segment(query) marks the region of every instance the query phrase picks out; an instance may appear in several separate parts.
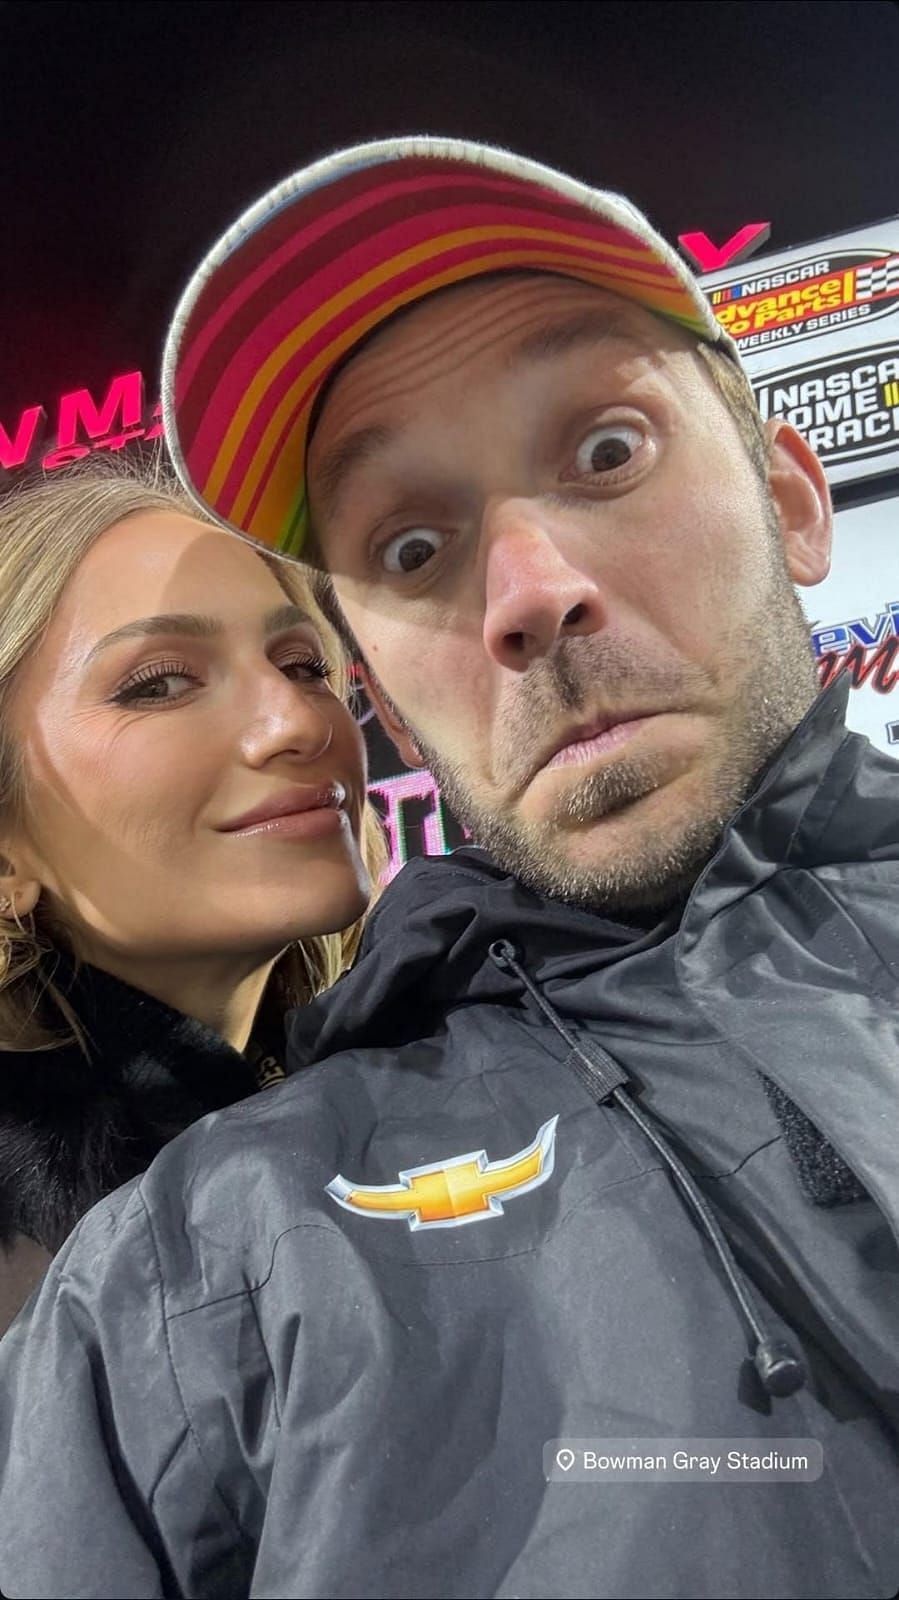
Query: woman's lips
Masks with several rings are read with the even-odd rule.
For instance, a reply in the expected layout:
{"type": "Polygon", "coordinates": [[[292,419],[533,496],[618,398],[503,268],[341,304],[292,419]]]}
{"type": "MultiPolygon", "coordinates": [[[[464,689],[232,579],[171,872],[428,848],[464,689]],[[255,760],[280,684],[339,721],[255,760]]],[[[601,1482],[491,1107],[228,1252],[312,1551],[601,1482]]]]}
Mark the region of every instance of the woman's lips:
{"type": "Polygon", "coordinates": [[[298,812],[293,812],[254,823],[242,828],[229,830],[235,837],[244,837],[268,835],[282,839],[315,839],[339,833],[344,823],[345,813],[337,808],[329,806],[312,808],[298,812]]]}
{"type": "Polygon", "coordinates": [[[342,783],[330,782],[325,784],[296,784],[283,789],[226,824],[220,831],[243,836],[250,834],[271,833],[285,837],[307,837],[334,830],[341,826],[348,794],[342,783]]]}
{"type": "Polygon", "coordinates": [[[575,740],[562,747],[545,765],[544,770],[570,765],[583,765],[610,752],[626,742],[643,727],[650,717],[641,715],[615,724],[596,734],[575,740]]]}

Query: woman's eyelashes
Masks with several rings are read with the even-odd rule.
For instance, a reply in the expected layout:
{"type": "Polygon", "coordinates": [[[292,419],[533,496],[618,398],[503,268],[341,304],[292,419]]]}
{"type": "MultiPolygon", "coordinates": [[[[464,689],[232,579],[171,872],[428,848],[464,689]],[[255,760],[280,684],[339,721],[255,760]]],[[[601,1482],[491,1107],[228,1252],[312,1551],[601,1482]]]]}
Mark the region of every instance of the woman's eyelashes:
{"type": "Polygon", "coordinates": [[[144,702],[160,703],[184,697],[164,692],[168,683],[172,680],[182,679],[192,687],[200,681],[183,663],[171,662],[162,662],[143,667],[131,675],[127,681],[118,688],[111,698],[114,704],[127,705],[144,702]]]}
{"type": "MultiPolygon", "coordinates": [[[[174,703],[183,699],[195,688],[202,686],[202,678],[183,661],[166,660],[141,667],[120,686],[110,698],[116,705],[161,705],[174,703]],[[173,680],[185,682],[188,686],[180,692],[171,692],[169,686],[173,680]]],[[[332,675],[332,667],[322,655],[310,652],[301,652],[288,657],[272,659],[272,664],[286,674],[296,673],[298,682],[326,683],[332,675]]]]}
{"type": "Polygon", "coordinates": [[[276,660],[272,663],[284,672],[296,671],[301,681],[327,682],[333,676],[333,669],[327,660],[320,654],[304,654],[285,660],[276,660]]]}

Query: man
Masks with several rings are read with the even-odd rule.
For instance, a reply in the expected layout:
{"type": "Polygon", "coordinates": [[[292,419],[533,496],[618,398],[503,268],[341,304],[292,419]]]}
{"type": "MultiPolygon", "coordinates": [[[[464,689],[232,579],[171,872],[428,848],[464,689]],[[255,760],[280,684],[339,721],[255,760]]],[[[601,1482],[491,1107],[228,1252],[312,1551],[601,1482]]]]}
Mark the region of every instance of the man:
{"type": "MultiPolygon", "coordinates": [[[[181,303],[166,353],[164,397],[170,445],[191,491],[239,533],[318,563],[334,617],[359,650],[374,703],[406,761],[428,763],[481,849],[408,867],[375,911],[356,972],[293,1021],[291,1080],[267,1098],[212,1117],[167,1148],[145,1179],[91,1212],[3,1346],[0,1588],[7,1594],[258,1596],[888,1596],[899,1586],[899,1350],[895,894],[899,879],[895,765],[843,728],[844,688],[820,697],[794,583],[816,583],[827,570],[831,518],[822,468],[792,428],[761,425],[738,360],[684,266],[630,206],[513,156],[449,141],[396,140],[330,157],[265,198],[212,251],[181,303]]],[[[288,748],[272,761],[272,783],[289,771],[288,748]]]]}

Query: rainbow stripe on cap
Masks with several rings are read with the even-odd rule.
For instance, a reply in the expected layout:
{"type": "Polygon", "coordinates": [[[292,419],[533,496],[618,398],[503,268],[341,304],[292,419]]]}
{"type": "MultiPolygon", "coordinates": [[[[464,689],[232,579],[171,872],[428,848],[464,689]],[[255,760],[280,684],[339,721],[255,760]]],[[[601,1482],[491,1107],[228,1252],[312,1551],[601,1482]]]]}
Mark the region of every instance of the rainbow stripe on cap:
{"type": "Polygon", "coordinates": [[[316,398],[335,367],[365,335],[396,311],[436,291],[489,272],[540,269],[588,282],[636,302],[739,358],[688,268],[630,203],[505,151],[456,140],[418,137],[378,141],[336,153],[284,181],[249,209],[208,253],[183,294],[167,337],[163,363],[162,398],[165,434],[177,471],[195,501],[233,531],[285,556],[300,557],[308,531],[305,460],[310,419],[316,398]]]}

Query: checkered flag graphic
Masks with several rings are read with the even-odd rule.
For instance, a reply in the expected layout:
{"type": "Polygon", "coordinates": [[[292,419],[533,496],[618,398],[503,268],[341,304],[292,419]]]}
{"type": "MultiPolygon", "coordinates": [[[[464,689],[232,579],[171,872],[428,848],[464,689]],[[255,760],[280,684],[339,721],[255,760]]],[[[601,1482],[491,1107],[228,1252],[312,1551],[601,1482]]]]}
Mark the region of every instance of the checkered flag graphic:
{"type": "Polygon", "coordinates": [[[856,300],[865,300],[878,297],[882,294],[899,291],[899,256],[892,256],[879,262],[859,267],[856,271],[856,300]]]}

